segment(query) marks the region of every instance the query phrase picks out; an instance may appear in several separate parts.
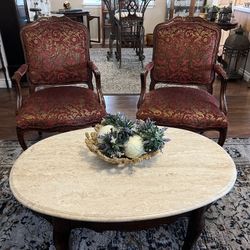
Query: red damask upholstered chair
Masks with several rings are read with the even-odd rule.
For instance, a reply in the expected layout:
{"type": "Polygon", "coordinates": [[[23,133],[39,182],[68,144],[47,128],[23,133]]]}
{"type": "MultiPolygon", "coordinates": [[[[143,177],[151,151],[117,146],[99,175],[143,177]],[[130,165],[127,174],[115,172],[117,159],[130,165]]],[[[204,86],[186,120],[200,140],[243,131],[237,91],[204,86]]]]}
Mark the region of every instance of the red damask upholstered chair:
{"type": "Polygon", "coordinates": [[[24,140],[24,132],[32,130],[36,130],[40,133],[44,131],[66,131],[91,126],[100,122],[103,117],[106,113],[104,100],[101,89],[100,74],[94,63],[90,61],[89,48],[89,37],[87,28],[82,24],[71,20],[65,17],[51,17],[49,18],[43,18],[22,28],[21,33],[21,37],[25,54],[26,64],[22,65],[15,73],[12,79],[17,91],[17,107],[16,124],[17,136],[20,144],[25,151],[27,147],[24,140]],[[20,82],[21,77],[26,74],[29,86],[29,96],[23,100],[21,89],[20,82]],[[94,91],[92,80],[92,75],[95,75],[96,85],[96,91],[94,91]]]}
{"type": "Polygon", "coordinates": [[[216,64],[217,53],[220,39],[220,29],[214,24],[206,21],[198,17],[177,17],[165,23],[160,24],[155,27],[154,34],[153,56],[152,61],[145,67],[145,71],[141,75],[141,92],[138,104],[137,119],[144,119],[150,118],[160,125],[187,129],[192,131],[201,132],[215,130],[219,132],[219,144],[222,146],[226,138],[228,124],[227,117],[227,108],[225,95],[227,80],[226,74],[220,66],[216,64]],[[220,96],[218,101],[213,95],[213,84],[215,77],[216,72],[221,80],[220,96]],[[146,77],[150,71],[151,81],[149,88],[149,92],[146,91],[146,77]],[[162,84],[160,88],[154,87],[160,83],[162,84]]]}

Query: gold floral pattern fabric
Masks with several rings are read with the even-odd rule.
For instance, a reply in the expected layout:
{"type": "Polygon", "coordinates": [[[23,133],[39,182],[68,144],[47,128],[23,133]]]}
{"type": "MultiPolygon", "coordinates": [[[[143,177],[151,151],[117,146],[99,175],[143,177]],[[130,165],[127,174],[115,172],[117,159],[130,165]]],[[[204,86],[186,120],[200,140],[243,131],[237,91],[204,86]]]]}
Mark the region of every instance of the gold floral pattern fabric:
{"type": "Polygon", "coordinates": [[[154,90],[146,94],[144,101],[137,113],[137,118],[144,120],[149,117],[158,124],[168,126],[189,128],[192,129],[227,128],[227,119],[224,113],[219,108],[219,104],[216,98],[204,90],[186,87],[168,87],[154,90]]]}
{"type": "Polygon", "coordinates": [[[87,61],[89,60],[88,43],[88,32],[85,26],[76,22],[69,22],[63,18],[60,19],[51,17],[49,21],[46,20],[38,22],[34,24],[28,25],[22,29],[21,36],[23,41],[26,58],[26,62],[29,66],[28,75],[31,84],[36,85],[47,85],[77,82],[83,82],[88,80],[88,74],[87,61]]]}
{"type": "Polygon", "coordinates": [[[210,84],[214,78],[213,66],[215,62],[220,38],[220,31],[215,25],[197,21],[196,19],[196,23],[186,20],[185,22],[179,18],[175,18],[173,22],[169,22],[166,24],[157,26],[154,32],[154,56],[153,54],[154,67],[152,71],[152,78],[157,82],[171,82],[184,84],[195,83],[203,85],[210,84]]]}
{"type": "Polygon", "coordinates": [[[67,87],[53,87],[38,91],[32,94],[25,100],[21,109],[16,118],[17,127],[24,129],[49,129],[61,127],[65,128],[69,127],[71,128],[80,126],[82,127],[94,124],[95,123],[99,123],[106,114],[105,108],[99,104],[97,94],[88,88],[69,86],[67,87]]]}

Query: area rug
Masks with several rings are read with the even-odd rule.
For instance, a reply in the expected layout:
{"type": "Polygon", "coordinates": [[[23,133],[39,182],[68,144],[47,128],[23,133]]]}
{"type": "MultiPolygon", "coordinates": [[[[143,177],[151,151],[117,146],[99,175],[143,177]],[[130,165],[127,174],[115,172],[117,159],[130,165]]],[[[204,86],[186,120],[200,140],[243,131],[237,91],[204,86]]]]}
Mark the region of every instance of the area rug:
{"type": "MultiPolygon", "coordinates": [[[[140,82],[140,74],[142,70],[142,65],[138,58],[133,48],[122,48],[122,64],[120,69],[114,55],[108,62],[107,58],[107,54],[108,48],[90,48],[90,54],[91,60],[96,64],[101,74],[101,81],[103,93],[106,95],[125,94],[139,94],[141,85],[140,82]]],[[[144,52],[145,58],[143,65],[145,66],[151,60],[152,56],[152,48],[145,48],[144,52]]]]}
{"type": "MultiPolygon", "coordinates": [[[[213,204],[206,213],[206,223],[205,228],[194,249],[243,250],[250,249],[250,138],[246,139],[228,139],[224,146],[225,150],[230,154],[236,164],[238,174],[236,183],[231,192],[213,204]]],[[[17,141],[0,141],[0,248],[5,250],[9,249],[13,250],[26,249],[55,249],[52,237],[52,225],[44,219],[34,214],[31,210],[27,209],[18,203],[12,195],[8,183],[8,176],[15,159],[19,156],[22,151],[17,141]]],[[[71,249],[78,250],[137,250],[141,249],[150,250],[159,250],[163,249],[176,250],[182,245],[187,225],[186,220],[180,220],[171,225],[166,225],[142,231],[127,233],[116,231],[109,231],[102,233],[97,233],[91,230],[85,229],[78,229],[72,230],[70,239],[71,245],[71,249]]]]}

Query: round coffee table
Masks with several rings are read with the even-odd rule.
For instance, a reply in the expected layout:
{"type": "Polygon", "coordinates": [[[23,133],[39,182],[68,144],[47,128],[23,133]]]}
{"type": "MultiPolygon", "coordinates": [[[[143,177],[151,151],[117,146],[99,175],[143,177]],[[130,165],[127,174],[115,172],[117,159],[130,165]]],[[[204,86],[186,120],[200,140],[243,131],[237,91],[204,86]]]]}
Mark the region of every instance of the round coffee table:
{"type": "Polygon", "coordinates": [[[224,149],[208,138],[185,130],[170,128],[166,130],[166,137],[171,139],[165,146],[162,152],[151,159],[132,166],[118,167],[107,163],[99,159],[89,151],[84,142],[85,138],[85,132],[94,130],[91,128],[59,134],[38,142],[22,153],[13,166],[10,175],[10,187],[17,200],[25,206],[37,212],[46,216],[53,222],[53,230],[55,243],[58,249],[67,249],[69,232],[72,228],[81,226],[93,229],[97,231],[110,230],[136,230],[174,221],[181,216],[187,216],[189,220],[186,238],[182,249],[190,249],[201,233],[204,222],[204,212],[209,205],[229,192],[236,180],[236,169],[233,161],[224,149]]]}

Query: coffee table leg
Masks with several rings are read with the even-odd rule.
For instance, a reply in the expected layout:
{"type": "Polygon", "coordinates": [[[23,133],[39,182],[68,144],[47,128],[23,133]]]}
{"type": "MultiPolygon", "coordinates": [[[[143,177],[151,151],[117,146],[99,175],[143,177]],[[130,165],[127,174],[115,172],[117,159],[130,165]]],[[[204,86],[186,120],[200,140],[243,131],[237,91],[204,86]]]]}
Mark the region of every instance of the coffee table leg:
{"type": "Polygon", "coordinates": [[[56,250],[68,250],[69,248],[69,238],[71,229],[70,222],[70,221],[62,219],[57,218],[53,218],[53,223],[52,221],[53,227],[53,237],[56,248],[56,250]]]}
{"type": "Polygon", "coordinates": [[[187,232],[183,247],[182,246],[182,250],[191,250],[194,244],[199,237],[204,227],[205,222],[204,217],[204,212],[205,212],[207,207],[203,207],[193,211],[189,219],[187,232]]]}

